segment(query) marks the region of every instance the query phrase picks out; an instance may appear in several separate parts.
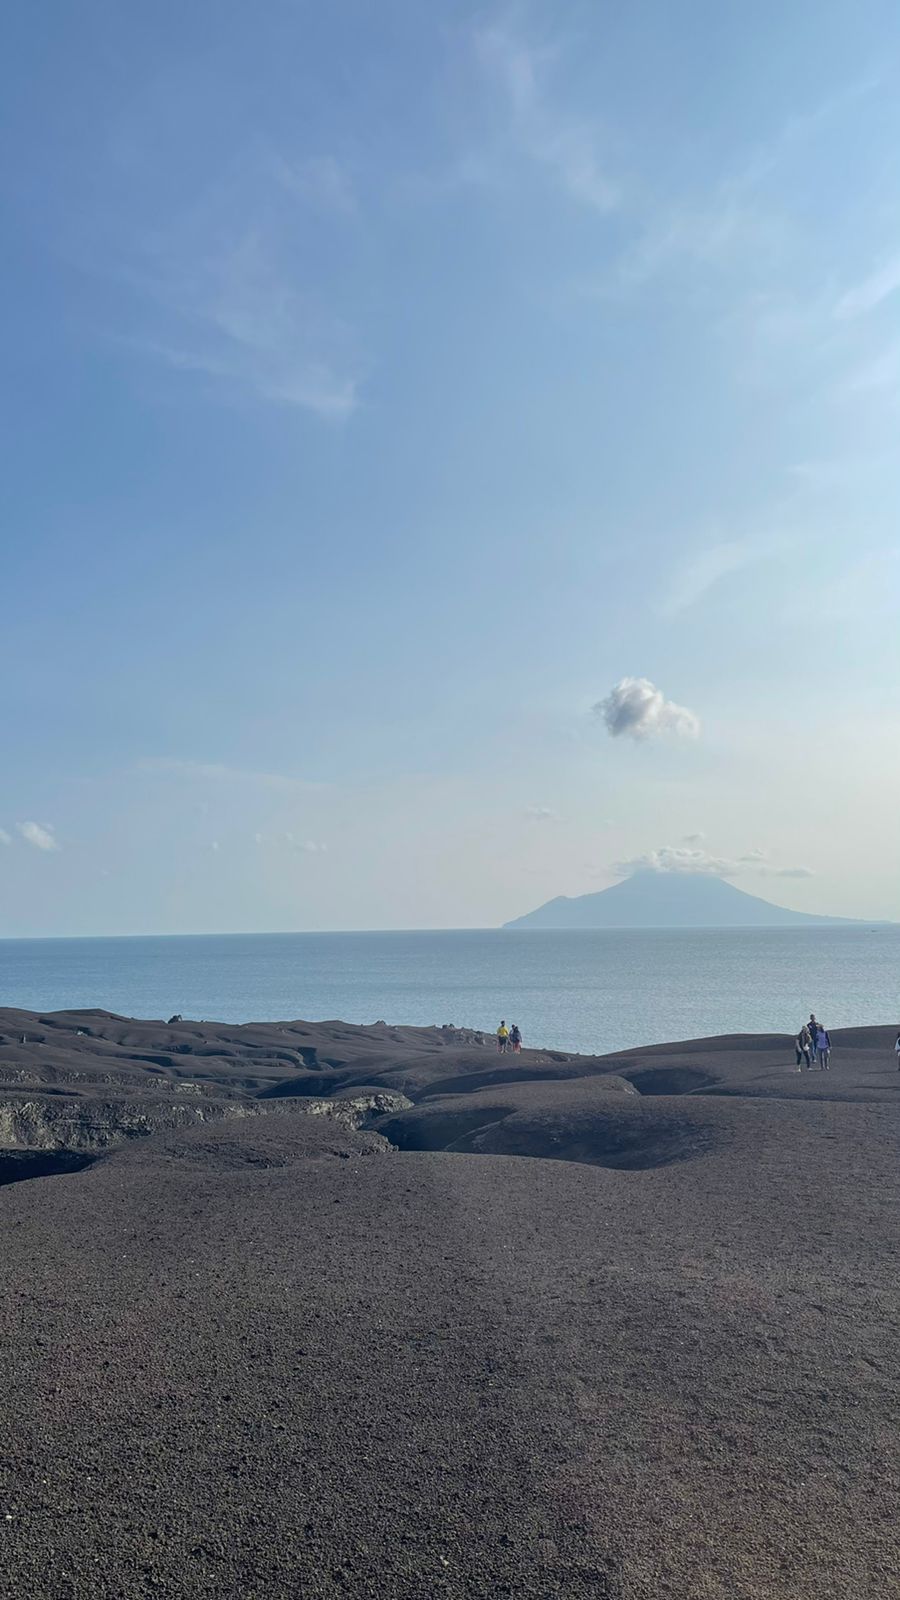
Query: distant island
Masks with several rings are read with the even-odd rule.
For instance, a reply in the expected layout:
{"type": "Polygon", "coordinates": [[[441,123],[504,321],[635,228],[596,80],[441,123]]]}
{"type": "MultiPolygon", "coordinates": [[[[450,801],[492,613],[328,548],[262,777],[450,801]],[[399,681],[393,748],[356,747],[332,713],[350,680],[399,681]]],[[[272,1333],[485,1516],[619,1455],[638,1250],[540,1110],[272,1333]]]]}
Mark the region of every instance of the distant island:
{"type": "Polygon", "coordinates": [[[641,870],[605,890],[574,897],[558,896],[530,912],[502,925],[508,929],[692,928],[709,927],[768,927],[853,925],[858,919],[820,916],[791,910],[750,894],[715,875],[641,870]]]}

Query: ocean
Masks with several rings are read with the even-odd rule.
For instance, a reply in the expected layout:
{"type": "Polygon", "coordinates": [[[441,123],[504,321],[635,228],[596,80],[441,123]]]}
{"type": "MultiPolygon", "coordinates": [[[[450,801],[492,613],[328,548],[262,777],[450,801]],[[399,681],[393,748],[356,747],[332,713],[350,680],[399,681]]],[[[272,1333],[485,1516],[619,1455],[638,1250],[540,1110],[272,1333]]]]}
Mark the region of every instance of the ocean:
{"type": "Polygon", "coordinates": [[[130,1016],[156,1018],[179,1012],[187,1018],[229,1021],[292,1019],[463,1025],[493,1030],[502,1018],[519,1023],[525,1043],[595,1053],[658,1042],[732,1032],[794,1033],[812,1009],[828,1027],[900,1023],[900,926],[860,926],[834,928],[543,932],[498,930],[0,940],[0,1005],[40,1011],[97,1007],[130,1016]]]}

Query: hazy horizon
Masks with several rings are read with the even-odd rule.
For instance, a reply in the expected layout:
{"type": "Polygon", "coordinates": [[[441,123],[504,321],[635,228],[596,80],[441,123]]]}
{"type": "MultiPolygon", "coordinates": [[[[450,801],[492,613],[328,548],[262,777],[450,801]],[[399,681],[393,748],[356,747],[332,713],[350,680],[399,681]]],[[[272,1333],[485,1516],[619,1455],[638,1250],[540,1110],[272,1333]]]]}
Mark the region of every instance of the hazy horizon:
{"type": "MultiPolygon", "coordinates": [[[[519,917],[540,907],[530,906],[501,923],[466,926],[441,925],[434,927],[418,926],[412,927],[284,928],[183,929],[176,932],[148,929],[126,934],[97,932],[93,933],[73,933],[17,935],[0,934],[0,942],[17,942],[23,939],[69,939],[162,938],[181,937],[192,938],[273,936],[303,934],[354,934],[451,932],[468,933],[499,931],[505,932],[530,931],[526,929],[515,929],[509,925],[519,917]]],[[[657,872],[651,869],[641,869],[631,876],[657,876],[676,881],[689,875],[682,873],[657,872]]],[[[676,925],[661,923],[645,926],[668,932],[690,931],[698,925],[685,922],[683,930],[676,925]]],[[[776,909],[790,909],[767,894],[753,892],[752,898],[776,909]]],[[[853,918],[847,920],[865,925],[879,923],[883,926],[893,925],[893,919],[853,918]]],[[[604,893],[604,890],[587,890],[584,895],[557,896],[539,905],[550,904],[554,898],[581,899],[604,893]]],[[[827,920],[829,913],[823,911],[823,927],[840,925],[842,919],[838,918],[830,925],[827,920]]],[[[733,929],[732,923],[711,923],[709,928],[733,929]]],[[[622,923],[620,931],[629,931],[638,925],[622,923]]],[[[573,932],[598,930],[570,928],[555,931],[573,932]]],[[[708,873],[702,876],[721,881],[716,874],[708,873]]],[[[611,924],[608,931],[616,931],[616,925],[611,924]]],[[[628,878],[618,878],[617,883],[625,882],[628,878]]],[[[765,931],[766,925],[760,925],[759,931],[765,931]]],[[[770,926],[776,928],[781,925],[776,922],[770,926]]],[[[732,889],[740,886],[728,883],[732,889]]],[[[815,927],[814,923],[802,926],[815,927]]]]}
{"type": "Polygon", "coordinates": [[[637,11],[509,3],[247,8],[232,2],[123,7],[14,8],[1,73],[9,156],[3,171],[6,527],[2,694],[7,757],[0,783],[0,936],[492,928],[557,895],[590,894],[640,864],[717,875],[794,910],[880,921],[895,915],[900,885],[896,832],[900,553],[897,543],[900,247],[894,151],[900,134],[900,12],[882,0],[732,11],[702,0],[678,11],[655,0],[637,11]]]}

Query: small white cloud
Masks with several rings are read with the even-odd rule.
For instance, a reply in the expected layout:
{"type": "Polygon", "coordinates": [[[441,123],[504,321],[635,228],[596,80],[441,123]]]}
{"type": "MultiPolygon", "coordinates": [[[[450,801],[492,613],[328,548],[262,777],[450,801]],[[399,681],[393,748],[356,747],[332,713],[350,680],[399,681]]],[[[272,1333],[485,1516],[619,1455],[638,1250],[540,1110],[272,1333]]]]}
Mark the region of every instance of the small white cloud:
{"type": "Polygon", "coordinates": [[[0,846],[5,845],[10,845],[12,842],[12,836],[4,829],[0,827],[0,846]]]}
{"type": "Polygon", "coordinates": [[[719,857],[698,846],[703,835],[689,835],[684,846],[664,846],[635,857],[613,864],[611,870],[620,876],[629,876],[636,872],[649,871],[661,873],[694,874],[731,878],[749,873],[756,876],[784,878],[806,878],[813,875],[810,868],[799,866],[778,867],[767,864],[765,850],[753,849],[736,858],[719,857]]]}
{"type": "Polygon", "coordinates": [[[309,839],[301,840],[295,838],[293,832],[287,831],[283,834],[284,842],[297,851],[310,854],[327,853],[328,845],[309,839]]]}
{"type": "Polygon", "coordinates": [[[210,848],[212,852],[218,852],[220,849],[220,842],[215,840],[211,841],[210,848]]]}
{"type": "Polygon", "coordinates": [[[19,834],[27,843],[40,850],[47,852],[57,851],[60,847],[54,835],[53,825],[31,821],[25,821],[17,825],[19,834]]]}
{"type": "Polygon", "coordinates": [[[260,832],[256,832],[253,837],[254,837],[254,841],[258,846],[263,844],[264,840],[264,834],[260,832]]]}
{"type": "Polygon", "coordinates": [[[687,737],[696,737],[700,730],[699,718],[691,710],[666,699],[661,690],[645,678],[625,677],[618,682],[604,699],[593,706],[593,712],[603,720],[611,737],[627,736],[637,740],[664,733],[687,737]]]}
{"type": "Polygon", "coordinates": [[[528,819],[539,823],[548,822],[559,822],[561,819],[558,812],[548,807],[535,805],[527,807],[525,814],[528,819]]]}

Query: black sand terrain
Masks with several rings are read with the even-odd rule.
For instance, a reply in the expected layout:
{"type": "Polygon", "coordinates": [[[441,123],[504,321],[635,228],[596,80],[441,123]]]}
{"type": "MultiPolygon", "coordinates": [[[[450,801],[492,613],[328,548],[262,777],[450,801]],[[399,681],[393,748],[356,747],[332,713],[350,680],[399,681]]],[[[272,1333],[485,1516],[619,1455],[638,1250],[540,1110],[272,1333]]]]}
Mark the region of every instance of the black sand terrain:
{"type": "Polygon", "coordinates": [[[501,1059],[474,1034],[375,1025],[143,1023],[94,1012],[44,1016],[0,1011],[0,1393],[0,1594],[19,1597],[247,1597],[541,1597],[577,1600],[878,1600],[900,1595],[900,1289],[900,1088],[890,1028],[837,1032],[830,1073],[796,1074],[789,1040],[732,1037],[586,1059],[543,1050],[501,1059]]]}

